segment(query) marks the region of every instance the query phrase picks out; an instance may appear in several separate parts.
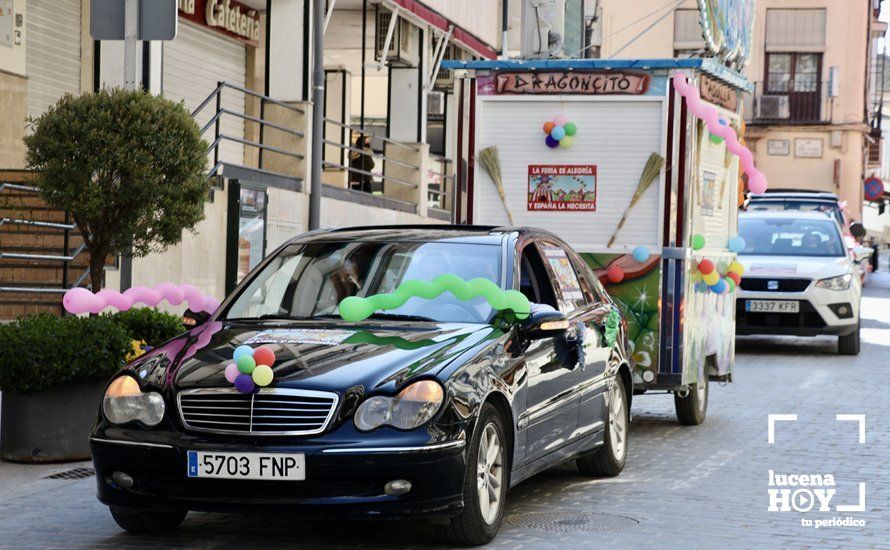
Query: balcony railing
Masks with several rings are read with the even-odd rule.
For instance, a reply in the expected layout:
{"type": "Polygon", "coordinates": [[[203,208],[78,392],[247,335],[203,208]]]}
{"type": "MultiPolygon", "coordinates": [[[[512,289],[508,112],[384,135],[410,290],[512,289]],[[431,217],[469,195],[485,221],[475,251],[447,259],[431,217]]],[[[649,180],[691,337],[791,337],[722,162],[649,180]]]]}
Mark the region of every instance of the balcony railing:
{"type": "Polygon", "coordinates": [[[795,91],[795,83],[789,82],[786,86],[787,90],[777,90],[773,87],[767,88],[764,82],[755,82],[754,95],[747,95],[745,109],[747,124],[768,124],[801,125],[821,124],[829,121],[831,117],[831,103],[828,97],[827,83],[817,83],[814,87],[798,86],[795,91]]]}

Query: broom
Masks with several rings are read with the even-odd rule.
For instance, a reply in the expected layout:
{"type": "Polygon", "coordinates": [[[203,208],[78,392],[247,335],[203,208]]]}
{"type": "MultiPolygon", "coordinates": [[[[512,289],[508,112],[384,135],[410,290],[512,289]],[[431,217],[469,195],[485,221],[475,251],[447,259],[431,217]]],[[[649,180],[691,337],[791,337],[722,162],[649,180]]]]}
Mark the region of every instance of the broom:
{"type": "Polygon", "coordinates": [[[641,176],[636,190],[630,202],[609,241],[606,247],[611,247],[626,221],[630,211],[640,199],[647,189],[658,176],[664,164],[664,158],[656,153],[652,153],[648,159],[641,176]]]}
{"type": "Polygon", "coordinates": [[[514,225],[512,214],[507,203],[505,191],[503,185],[498,151],[496,147],[492,146],[480,151],[478,157],[480,163],[495,185],[505,210],[510,225],[514,225]]]}

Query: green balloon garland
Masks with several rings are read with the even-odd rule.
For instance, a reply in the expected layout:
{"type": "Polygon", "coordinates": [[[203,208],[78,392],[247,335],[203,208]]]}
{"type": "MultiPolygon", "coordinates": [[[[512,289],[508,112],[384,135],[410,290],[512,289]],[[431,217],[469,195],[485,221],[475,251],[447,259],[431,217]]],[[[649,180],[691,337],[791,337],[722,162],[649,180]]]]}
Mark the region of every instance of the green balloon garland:
{"type": "Polygon", "coordinates": [[[503,290],[490,280],[482,278],[477,278],[466,281],[453,274],[442,274],[431,281],[407,280],[401,283],[394,292],[386,294],[378,294],[367,297],[350,296],[342,300],[339,305],[339,314],[345,321],[356,322],[364,320],[379,310],[392,310],[400,307],[413,297],[433,299],[447,291],[451,292],[458,299],[464,301],[479,297],[484,297],[495,310],[512,310],[519,319],[527,318],[530,313],[530,302],[521,292],[513,290],[503,290]]]}

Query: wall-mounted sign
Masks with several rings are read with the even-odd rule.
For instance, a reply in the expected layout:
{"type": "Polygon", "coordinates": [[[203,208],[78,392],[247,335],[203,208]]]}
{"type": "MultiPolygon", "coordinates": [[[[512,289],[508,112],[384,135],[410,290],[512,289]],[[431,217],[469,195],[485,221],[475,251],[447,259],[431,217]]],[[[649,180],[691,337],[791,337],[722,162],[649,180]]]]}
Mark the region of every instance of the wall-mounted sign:
{"type": "Polygon", "coordinates": [[[821,158],[823,155],[823,140],[820,138],[796,138],[794,141],[794,156],[801,158],[821,158]]]}
{"type": "Polygon", "coordinates": [[[207,27],[254,46],[258,45],[260,29],[260,20],[258,11],[233,0],[178,0],[178,5],[180,16],[188,20],[207,27]]]}
{"type": "Polygon", "coordinates": [[[737,111],[738,105],[738,94],[734,89],[727,85],[703,74],[700,80],[700,94],[702,99],[733,112],[737,111]]]}
{"type": "Polygon", "coordinates": [[[624,72],[595,72],[566,71],[562,72],[497,73],[495,91],[499,94],[586,94],[590,95],[623,94],[639,95],[645,93],[649,84],[649,75],[624,72]]]}
{"type": "Polygon", "coordinates": [[[773,156],[788,156],[790,153],[790,140],[767,140],[767,154],[773,156]]]}
{"type": "Polygon", "coordinates": [[[884,185],[881,179],[877,177],[870,177],[864,181],[864,198],[869,201],[881,201],[884,191],[884,185]]]}
{"type": "Polygon", "coordinates": [[[532,211],[596,211],[597,175],[596,165],[528,165],[528,199],[527,210],[532,211]]]}
{"type": "Polygon", "coordinates": [[[745,66],[749,60],[751,51],[751,39],[755,20],[754,5],[754,0],[698,0],[699,9],[703,34],[707,47],[718,59],[733,63],[740,68],[745,66]]]}

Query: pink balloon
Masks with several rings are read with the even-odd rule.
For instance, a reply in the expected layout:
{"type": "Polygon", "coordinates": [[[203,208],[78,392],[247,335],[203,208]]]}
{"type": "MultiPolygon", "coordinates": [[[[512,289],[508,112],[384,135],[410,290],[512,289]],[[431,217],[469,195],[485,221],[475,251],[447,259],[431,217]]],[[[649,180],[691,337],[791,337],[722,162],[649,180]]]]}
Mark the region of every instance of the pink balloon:
{"type": "Polygon", "coordinates": [[[557,126],[565,126],[569,121],[568,117],[562,114],[558,114],[560,115],[555,116],[553,120],[554,124],[557,126]]]}
{"type": "Polygon", "coordinates": [[[138,303],[143,303],[151,307],[158,305],[161,301],[166,300],[173,305],[179,305],[184,298],[188,299],[190,308],[194,311],[206,311],[213,314],[221,303],[211,296],[204,296],[198,289],[191,285],[176,286],[171,283],[161,283],[154,288],[142,287],[133,287],[121,293],[110,289],[102,289],[95,295],[87,289],[79,287],[70,289],[64,294],[62,302],[65,309],[71,314],[92,313],[98,313],[107,307],[113,307],[121,311],[126,311],[138,303]]]}
{"type": "Polygon", "coordinates": [[[161,294],[171,305],[178,305],[184,300],[184,293],[179,287],[169,282],[165,282],[159,284],[154,287],[154,290],[161,294]]]}
{"type": "Polygon", "coordinates": [[[101,303],[101,300],[97,298],[88,289],[80,287],[76,287],[68,290],[64,295],[62,300],[64,308],[70,313],[77,314],[88,312],[98,303],[101,303]]]}
{"type": "Polygon", "coordinates": [[[756,170],[748,175],[748,187],[752,193],[759,194],[766,192],[768,185],[765,176],[759,171],[756,170]]]}
{"type": "Polygon", "coordinates": [[[236,365],[233,363],[226,366],[225,371],[225,377],[228,382],[234,383],[235,379],[240,373],[238,370],[236,365]]]}
{"type": "Polygon", "coordinates": [[[686,76],[680,72],[676,72],[672,77],[672,83],[676,91],[683,96],[689,112],[698,118],[704,120],[710,133],[724,139],[728,150],[739,157],[740,165],[744,173],[748,175],[748,186],[751,191],[758,194],[765,192],[768,186],[766,178],[754,165],[753,155],[748,148],[741,144],[735,131],[730,125],[721,125],[718,111],[710,105],[702,101],[699,90],[688,82],[686,76]]]}
{"type": "Polygon", "coordinates": [[[202,293],[195,287],[189,284],[185,284],[180,286],[188,303],[189,309],[196,312],[203,311],[204,309],[204,298],[202,293]]]}
{"type": "Polygon", "coordinates": [[[102,301],[102,309],[107,306],[113,307],[119,310],[124,311],[132,307],[133,301],[127,296],[118,292],[108,289],[103,289],[94,295],[102,301]]]}

